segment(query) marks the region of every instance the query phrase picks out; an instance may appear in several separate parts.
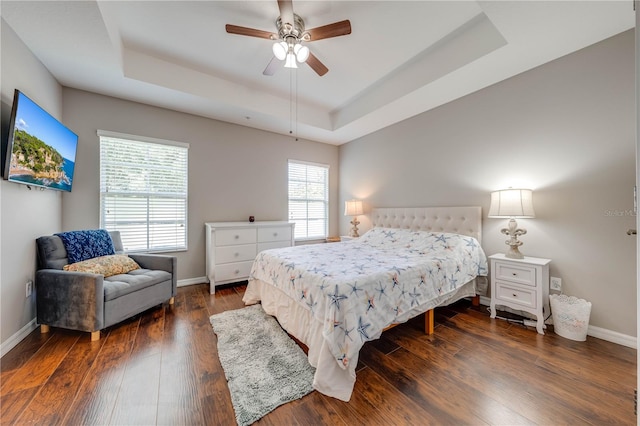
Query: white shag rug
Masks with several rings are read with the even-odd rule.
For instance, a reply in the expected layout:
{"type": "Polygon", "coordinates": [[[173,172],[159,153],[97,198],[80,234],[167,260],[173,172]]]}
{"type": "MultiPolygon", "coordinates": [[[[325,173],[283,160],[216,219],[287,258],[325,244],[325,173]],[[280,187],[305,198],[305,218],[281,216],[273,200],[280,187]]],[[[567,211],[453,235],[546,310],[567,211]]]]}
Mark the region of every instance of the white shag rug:
{"type": "Polygon", "coordinates": [[[238,425],[248,425],[258,420],[282,404],[301,398],[313,390],[312,385],[315,369],[310,365],[304,352],[286,333],[272,316],[266,314],[259,303],[240,309],[227,311],[211,316],[210,320],[218,339],[217,347],[220,360],[226,376],[238,425]]]}

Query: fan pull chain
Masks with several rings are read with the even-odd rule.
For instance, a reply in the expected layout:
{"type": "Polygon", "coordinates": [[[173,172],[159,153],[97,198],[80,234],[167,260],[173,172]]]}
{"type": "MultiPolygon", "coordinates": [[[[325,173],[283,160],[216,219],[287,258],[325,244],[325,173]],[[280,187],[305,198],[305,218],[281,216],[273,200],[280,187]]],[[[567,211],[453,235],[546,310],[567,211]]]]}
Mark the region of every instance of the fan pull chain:
{"type": "Polygon", "coordinates": [[[296,72],[295,83],[295,140],[298,141],[298,75],[296,72]]]}
{"type": "Polygon", "coordinates": [[[290,77],[290,126],[290,130],[289,132],[291,136],[293,133],[293,69],[289,69],[290,77]]]}

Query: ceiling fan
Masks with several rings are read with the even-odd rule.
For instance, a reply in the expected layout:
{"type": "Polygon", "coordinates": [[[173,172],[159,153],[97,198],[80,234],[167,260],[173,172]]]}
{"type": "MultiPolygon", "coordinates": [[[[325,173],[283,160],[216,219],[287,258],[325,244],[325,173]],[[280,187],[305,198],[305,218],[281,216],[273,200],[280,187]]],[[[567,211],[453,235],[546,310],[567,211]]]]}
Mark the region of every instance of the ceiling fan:
{"type": "Polygon", "coordinates": [[[272,48],[274,56],[263,72],[264,75],[274,75],[278,62],[284,60],[286,68],[297,68],[296,62],[302,63],[306,62],[320,77],[328,73],[328,68],[315,56],[310,52],[308,47],[302,44],[309,42],[350,34],[351,30],[350,20],[345,20],[307,30],[301,17],[293,12],[292,0],[278,0],[280,15],[276,21],[277,33],[250,28],[227,24],[226,29],[227,33],[269,39],[275,41],[272,48]]]}

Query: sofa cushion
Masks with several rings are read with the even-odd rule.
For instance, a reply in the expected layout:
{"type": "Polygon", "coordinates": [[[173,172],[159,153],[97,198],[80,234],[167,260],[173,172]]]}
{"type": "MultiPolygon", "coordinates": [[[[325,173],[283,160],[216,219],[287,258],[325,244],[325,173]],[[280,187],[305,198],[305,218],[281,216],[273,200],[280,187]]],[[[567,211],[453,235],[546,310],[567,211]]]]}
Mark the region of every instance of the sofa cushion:
{"type": "Polygon", "coordinates": [[[100,256],[111,255],[115,254],[114,244],[107,230],[100,229],[94,230],[72,231],[55,234],[62,240],[66,250],[69,263],[74,263],[100,256]]]}
{"type": "Polygon", "coordinates": [[[104,297],[105,301],[109,301],[144,288],[166,281],[172,281],[172,276],[169,272],[160,270],[137,269],[125,274],[118,274],[104,279],[104,297]]]}
{"type": "Polygon", "coordinates": [[[101,274],[106,278],[114,275],[125,274],[136,269],[140,269],[140,266],[132,259],[128,256],[123,254],[118,254],[114,255],[102,256],[66,265],[62,269],[66,271],[85,272],[97,274],[101,274]]]}

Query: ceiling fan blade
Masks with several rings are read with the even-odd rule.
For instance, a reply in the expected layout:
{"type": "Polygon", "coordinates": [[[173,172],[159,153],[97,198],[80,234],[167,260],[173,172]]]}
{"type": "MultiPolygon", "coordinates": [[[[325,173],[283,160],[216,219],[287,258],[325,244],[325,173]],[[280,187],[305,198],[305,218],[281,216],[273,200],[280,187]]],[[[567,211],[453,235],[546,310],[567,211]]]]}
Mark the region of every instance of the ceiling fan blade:
{"type": "Polygon", "coordinates": [[[263,72],[263,75],[268,76],[272,76],[276,71],[279,67],[278,66],[280,62],[274,55],[271,60],[263,72]]]}
{"type": "Polygon", "coordinates": [[[323,76],[328,72],[328,68],[316,57],[311,52],[306,62],[319,76],[323,76]]]}
{"type": "Polygon", "coordinates": [[[287,23],[294,24],[294,15],[293,11],[292,0],[278,0],[278,4],[280,12],[280,16],[283,23],[287,23]]]}
{"type": "Polygon", "coordinates": [[[250,28],[227,24],[225,28],[228,33],[247,36],[269,39],[273,40],[278,39],[277,35],[271,32],[250,28]]]}
{"type": "Polygon", "coordinates": [[[310,41],[314,41],[334,37],[346,35],[351,34],[351,26],[349,20],[345,20],[307,30],[310,37],[310,41]]]}

